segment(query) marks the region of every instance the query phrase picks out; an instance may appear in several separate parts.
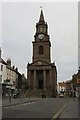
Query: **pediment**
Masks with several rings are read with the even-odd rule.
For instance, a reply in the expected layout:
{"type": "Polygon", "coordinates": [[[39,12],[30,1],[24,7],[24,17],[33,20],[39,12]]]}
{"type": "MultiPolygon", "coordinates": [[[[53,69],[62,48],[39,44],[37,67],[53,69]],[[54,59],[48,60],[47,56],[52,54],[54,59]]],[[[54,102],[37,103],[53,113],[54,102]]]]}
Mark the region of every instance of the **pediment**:
{"type": "Polygon", "coordinates": [[[42,65],[46,66],[44,65],[50,65],[50,64],[41,60],[39,60],[35,62],[30,64],[30,66],[44,66],[42,65]]]}

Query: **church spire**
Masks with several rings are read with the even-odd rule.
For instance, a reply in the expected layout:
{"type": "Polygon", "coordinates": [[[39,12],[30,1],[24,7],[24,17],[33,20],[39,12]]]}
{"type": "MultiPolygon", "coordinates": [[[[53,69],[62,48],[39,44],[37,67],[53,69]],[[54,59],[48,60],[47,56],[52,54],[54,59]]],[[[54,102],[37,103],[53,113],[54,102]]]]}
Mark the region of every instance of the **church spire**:
{"type": "Polygon", "coordinates": [[[40,22],[45,22],[44,19],[43,11],[41,10],[39,21],[40,22]]]}

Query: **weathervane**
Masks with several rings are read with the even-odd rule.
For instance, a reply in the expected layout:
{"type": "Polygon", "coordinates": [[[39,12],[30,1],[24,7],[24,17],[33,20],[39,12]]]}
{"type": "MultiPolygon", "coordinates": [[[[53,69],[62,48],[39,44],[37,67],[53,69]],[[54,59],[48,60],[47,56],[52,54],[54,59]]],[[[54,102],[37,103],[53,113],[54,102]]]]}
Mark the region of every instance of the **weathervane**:
{"type": "Polygon", "coordinates": [[[40,6],[40,9],[42,9],[42,6],[40,6]]]}

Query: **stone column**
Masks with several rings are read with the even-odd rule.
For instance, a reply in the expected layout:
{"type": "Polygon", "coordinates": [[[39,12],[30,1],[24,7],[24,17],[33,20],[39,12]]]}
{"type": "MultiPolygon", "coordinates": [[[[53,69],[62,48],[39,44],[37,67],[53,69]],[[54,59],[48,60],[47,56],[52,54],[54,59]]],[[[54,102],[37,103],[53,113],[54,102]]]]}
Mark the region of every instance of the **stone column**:
{"type": "Polygon", "coordinates": [[[31,82],[31,71],[28,71],[28,82],[29,88],[30,90],[31,82]]]}
{"type": "Polygon", "coordinates": [[[50,69],[49,73],[50,71],[50,87],[52,90],[52,73],[50,69]]]}
{"type": "Polygon", "coordinates": [[[33,83],[34,85],[34,89],[38,88],[37,87],[37,85],[36,81],[37,83],[36,78],[36,70],[34,70],[34,79],[33,83]]]}
{"type": "Polygon", "coordinates": [[[44,69],[44,83],[43,81],[44,85],[44,89],[46,89],[46,71],[44,69]]]}
{"type": "Polygon", "coordinates": [[[53,72],[52,74],[52,70],[50,70],[50,96],[53,96],[53,87],[52,76],[53,72]]]}

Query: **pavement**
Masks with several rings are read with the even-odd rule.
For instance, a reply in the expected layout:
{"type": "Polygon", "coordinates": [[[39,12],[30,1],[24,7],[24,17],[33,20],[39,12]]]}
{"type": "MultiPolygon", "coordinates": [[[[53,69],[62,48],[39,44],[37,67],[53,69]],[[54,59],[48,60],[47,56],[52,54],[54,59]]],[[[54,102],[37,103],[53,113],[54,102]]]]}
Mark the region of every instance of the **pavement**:
{"type": "Polygon", "coordinates": [[[9,97],[4,97],[6,98],[2,98],[2,107],[6,107],[15,105],[25,103],[31,102],[41,99],[39,98],[29,98],[23,97],[17,98],[11,97],[11,101],[9,103],[9,97]]]}

